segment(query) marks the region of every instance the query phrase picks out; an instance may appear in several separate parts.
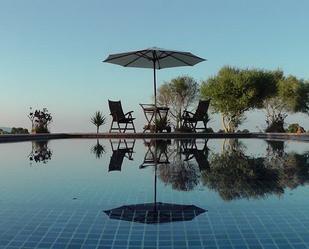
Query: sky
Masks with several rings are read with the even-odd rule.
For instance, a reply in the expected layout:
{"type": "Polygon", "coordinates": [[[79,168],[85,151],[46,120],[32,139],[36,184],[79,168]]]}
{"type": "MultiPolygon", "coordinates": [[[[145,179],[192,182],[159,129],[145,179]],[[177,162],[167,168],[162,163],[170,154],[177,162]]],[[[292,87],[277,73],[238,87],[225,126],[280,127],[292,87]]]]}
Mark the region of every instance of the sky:
{"type": "MultiPolygon", "coordinates": [[[[150,69],[126,68],[102,62],[109,54],[147,48],[153,46],[177,50],[189,51],[208,60],[191,67],[164,69],[157,72],[158,85],[180,75],[190,75],[200,82],[216,74],[222,66],[227,65],[245,68],[282,69],[287,75],[292,74],[300,78],[309,79],[309,20],[308,15],[309,1],[305,0],[218,0],[214,1],[206,0],[159,0],[155,1],[141,0],[105,0],[0,0],[0,126],[30,128],[30,122],[27,117],[30,105],[36,109],[47,108],[53,115],[54,120],[50,127],[52,132],[94,132],[95,128],[90,122],[90,116],[100,109],[107,117],[107,124],[100,130],[107,131],[111,121],[108,108],[108,99],[122,101],[125,112],[133,109],[139,131],[145,122],[139,103],[151,103],[153,75],[150,69]]],[[[265,128],[265,114],[261,111],[247,113],[247,121],[240,127],[255,130],[265,128]]],[[[297,122],[309,130],[309,117],[302,114],[288,116],[287,123],[297,122]]],[[[209,126],[217,130],[221,128],[219,115],[213,113],[209,126]]]]}

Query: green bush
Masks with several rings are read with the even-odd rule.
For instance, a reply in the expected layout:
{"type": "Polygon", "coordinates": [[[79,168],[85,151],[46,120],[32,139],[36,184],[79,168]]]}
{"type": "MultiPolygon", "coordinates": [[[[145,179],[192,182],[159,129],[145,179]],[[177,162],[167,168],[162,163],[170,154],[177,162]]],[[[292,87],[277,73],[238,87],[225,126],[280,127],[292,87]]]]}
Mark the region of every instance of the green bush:
{"type": "Polygon", "coordinates": [[[305,132],[304,128],[297,123],[294,123],[289,125],[287,131],[285,132],[292,133],[305,133],[305,132]]]}

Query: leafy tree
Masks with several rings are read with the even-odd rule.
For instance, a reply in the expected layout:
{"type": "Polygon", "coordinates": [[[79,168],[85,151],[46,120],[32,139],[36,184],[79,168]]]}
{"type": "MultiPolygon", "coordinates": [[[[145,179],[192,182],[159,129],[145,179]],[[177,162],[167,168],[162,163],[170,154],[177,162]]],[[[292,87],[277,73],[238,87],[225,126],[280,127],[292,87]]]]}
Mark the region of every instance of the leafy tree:
{"type": "Polygon", "coordinates": [[[222,124],[225,132],[235,132],[240,124],[245,120],[245,112],[256,107],[262,107],[263,101],[264,98],[272,95],[275,91],[275,86],[276,78],[282,73],[279,71],[269,71],[253,69],[242,69],[226,66],[219,70],[216,76],[210,78],[202,83],[201,90],[201,96],[204,98],[211,98],[211,106],[215,112],[220,112],[222,117],[222,124]]]}
{"type": "Polygon", "coordinates": [[[284,77],[283,74],[276,83],[276,90],[275,94],[264,100],[263,107],[266,111],[266,121],[267,125],[266,132],[285,132],[284,125],[284,121],[288,115],[288,113],[292,113],[299,112],[308,113],[309,109],[309,83],[298,79],[293,76],[284,77]]]}
{"type": "Polygon", "coordinates": [[[49,133],[48,125],[52,122],[52,117],[51,113],[48,112],[47,108],[43,108],[43,110],[35,110],[33,113],[32,108],[30,108],[30,112],[28,116],[32,124],[32,132],[39,133],[49,133]]]}
{"type": "Polygon", "coordinates": [[[191,77],[187,76],[181,76],[171,80],[170,82],[166,82],[159,87],[157,96],[158,104],[169,107],[170,108],[169,112],[172,118],[174,124],[176,128],[179,128],[181,119],[182,111],[189,108],[193,104],[194,104],[197,99],[199,92],[199,86],[197,82],[191,77]]]}
{"type": "Polygon", "coordinates": [[[93,123],[97,128],[97,133],[99,133],[99,128],[100,126],[105,124],[106,120],[106,117],[99,111],[98,111],[93,115],[95,116],[91,117],[91,123],[93,123]]]}

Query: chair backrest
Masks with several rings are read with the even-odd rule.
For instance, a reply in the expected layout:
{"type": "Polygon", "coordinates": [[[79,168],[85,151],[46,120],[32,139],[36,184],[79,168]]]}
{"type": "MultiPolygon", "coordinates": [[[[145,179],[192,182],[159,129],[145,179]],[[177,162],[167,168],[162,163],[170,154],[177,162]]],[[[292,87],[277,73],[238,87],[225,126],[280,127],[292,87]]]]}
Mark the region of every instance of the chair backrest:
{"type": "Polygon", "coordinates": [[[112,116],[114,121],[117,121],[122,119],[126,117],[125,116],[122,108],[121,101],[114,101],[108,100],[109,103],[110,113],[112,116]]]}
{"type": "Polygon", "coordinates": [[[200,100],[198,106],[194,115],[194,118],[197,120],[203,120],[207,114],[209,106],[210,100],[200,100]]]}

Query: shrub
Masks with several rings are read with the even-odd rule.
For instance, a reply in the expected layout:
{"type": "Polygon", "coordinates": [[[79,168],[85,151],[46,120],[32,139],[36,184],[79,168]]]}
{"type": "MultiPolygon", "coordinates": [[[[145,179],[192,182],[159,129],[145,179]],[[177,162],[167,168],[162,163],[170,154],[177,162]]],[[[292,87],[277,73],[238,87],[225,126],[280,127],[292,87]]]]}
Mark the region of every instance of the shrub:
{"type": "Polygon", "coordinates": [[[28,129],[22,128],[21,127],[17,128],[13,127],[11,130],[11,134],[29,134],[29,133],[28,129]]]}
{"type": "Polygon", "coordinates": [[[28,116],[28,117],[31,121],[32,125],[32,132],[35,133],[49,133],[48,125],[52,122],[52,117],[51,115],[46,108],[43,108],[43,110],[36,110],[33,112],[32,113],[32,108],[30,108],[30,112],[28,116]]]}
{"type": "Polygon", "coordinates": [[[286,132],[291,133],[305,133],[305,132],[304,128],[297,123],[292,123],[294,124],[290,124],[288,127],[286,132]]]}

